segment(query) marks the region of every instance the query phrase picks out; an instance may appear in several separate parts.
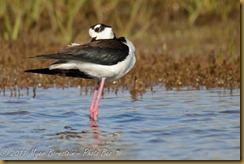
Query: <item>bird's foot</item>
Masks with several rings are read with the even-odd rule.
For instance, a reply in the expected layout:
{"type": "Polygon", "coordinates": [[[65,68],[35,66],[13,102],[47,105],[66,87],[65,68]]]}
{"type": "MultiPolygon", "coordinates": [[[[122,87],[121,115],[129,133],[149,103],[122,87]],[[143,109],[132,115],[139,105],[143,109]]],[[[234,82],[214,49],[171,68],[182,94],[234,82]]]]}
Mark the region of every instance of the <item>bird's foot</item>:
{"type": "Polygon", "coordinates": [[[97,124],[97,119],[98,121],[97,117],[90,117],[90,123],[91,123],[90,127],[98,127],[97,124]]]}

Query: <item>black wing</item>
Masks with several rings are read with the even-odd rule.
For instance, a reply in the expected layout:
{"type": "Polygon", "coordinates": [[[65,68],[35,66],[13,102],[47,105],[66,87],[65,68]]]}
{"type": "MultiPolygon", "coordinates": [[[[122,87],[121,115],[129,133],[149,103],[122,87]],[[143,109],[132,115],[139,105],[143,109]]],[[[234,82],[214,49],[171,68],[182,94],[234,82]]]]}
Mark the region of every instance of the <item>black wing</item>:
{"type": "Polygon", "coordinates": [[[119,40],[117,39],[108,39],[104,40],[100,40],[91,42],[87,44],[71,47],[63,50],[57,53],[52,54],[35,56],[35,58],[55,59],[64,60],[76,60],[80,61],[87,62],[104,65],[112,65],[116,64],[121,61],[123,61],[129,53],[129,48],[119,40]]]}

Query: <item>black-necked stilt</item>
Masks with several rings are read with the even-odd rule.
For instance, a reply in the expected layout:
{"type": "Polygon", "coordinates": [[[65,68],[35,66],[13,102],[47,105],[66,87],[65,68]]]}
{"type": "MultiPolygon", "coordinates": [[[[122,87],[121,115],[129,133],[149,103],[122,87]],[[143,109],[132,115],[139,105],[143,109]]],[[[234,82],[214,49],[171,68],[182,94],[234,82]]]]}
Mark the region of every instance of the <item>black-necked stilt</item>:
{"type": "Polygon", "coordinates": [[[47,68],[40,69],[26,70],[25,72],[39,73],[44,74],[64,76],[85,78],[92,79],[98,81],[94,94],[90,108],[90,119],[96,122],[98,118],[98,108],[105,80],[106,81],[112,81],[120,79],[124,75],[131,70],[134,65],[136,60],[135,55],[135,48],[132,42],[125,38],[126,37],[116,38],[116,37],[111,28],[113,27],[102,24],[97,24],[90,27],[89,34],[92,38],[91,42],[86,44],[82,44],[72,43],[69,48],[60,51],[56,53],[51,54],[34,56],[34,58],[55,59],[59,60],[53,63],[47,68]]]}

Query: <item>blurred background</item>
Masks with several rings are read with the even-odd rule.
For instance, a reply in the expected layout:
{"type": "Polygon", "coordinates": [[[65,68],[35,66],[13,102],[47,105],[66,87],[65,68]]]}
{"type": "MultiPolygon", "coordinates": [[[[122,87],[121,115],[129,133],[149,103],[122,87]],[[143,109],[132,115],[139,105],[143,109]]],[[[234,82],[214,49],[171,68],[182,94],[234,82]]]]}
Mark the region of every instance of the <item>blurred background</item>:
{"type": "MultiPolygon", "coordinates": [[[[220,24],[224,21],[226,26],[229,25],[228,20],[235,20],[240,21],[240,2],[236,0],[163,0],[112,0],[101,0],[97,1],[93,0],[63,0],[57,1],[35,0],[36,1],[28,0],[23,1],[19,0],[1,0],[0,3],[0,35],[3,40],[15,40],[32,34],[44,36],[48,34],[49,38],[53,42],[67,43],[73,41],[87,41],[88,37],[87,32],[89,27],[94,24],[101,22],[113,26],[115,32],[119,35],[125,35],[133,40],[137,40],[155,38],[160,42],[164,37],[164,32],[169,30],[176,31],[181,29],[187,31],[188,28],[195,26],[205,26],[214,23],[220,24]]],[[[200,30],[198,35],[203,35],[200,30]]]]}
{"type": "MultiPolygon", "coordinates": [[[[52,78],[45,76],[40,77],[36,76],[30,76],[23,73],[24,69],[43,67],[44,64],[51,64],[46,61],[26,60],[26,57],[53,52],[64,48],[71,42],[85,43],[90,41],[88,30],[90,26],[100,22],[112,26],[114,31],[118,37],[123,36],[127,37],[136,45],[137,65],[128,78],[141,79],[142,83],[146,83],[140,71],[145,70],[149,73],[151,81],[162,81],[171,85],[189,85],[193,84],[189,82],[179,82],[179,77],[175,76],[170,80],[165,72],[165,68],[159,68],[165,63],[165,59],[159,60],[163,57],[167,56],[175,58],[167,61],[171,66],[173,61],[181,65],[187,61],[193,61],[197,64],[201,63],[205,57],[207,62],[211,60],[211,55],[221,66],[223,62],[230,62],[233,64],[236,59],[238,64],[240,53],[240,2],[237,0],[111,0],[61,0],[57,1],[45,0],[0,0],[0,88],[7,86],[20,86],[20,88],[32,84],[36,84],[36,81],[42,81],[42,85],[50,83],[52,81],[59,81],[59,77],[52,78]],[[156,61],[160,62],[152,70],[150,66],[154,65],[156,61]],[[198,58],[190,59],[193,55],[198,58]],[[156,70],[164,70],[160,73],[156,70]],[[152,71],[155,76],[151,77],[152,71]],[[157,59],[152,60],[152,56],[157,59]]],[[[206,85],[205,81],[199,85],[206,85]]],[[[236,79],[239,76],[237,67],[237,74],[236,79]]],[[[238,78],[237,83],[232,85],[238,85],[238,78]]],[[[144,84],[147,86],[151,84],[144,84]]]]}
{"type": "Polygon", "coordinates": [[[15,40],[32,32],[41,33],[46,33],[51,32],[55,36],[57,35],[59,41],[65,43],[76,40],[87,40],[87,31],[90,26],[99,22],[102,22],[113,26],[116,32],[122,35],[129,36],[134,39],[142,39],[145,33],[153,37],[161,35],[163,31],[181,26],[181,28],[187,28],[187,26],[201,26],[209,24],[209,23],[225,21],[229,19],[238,19],[240,12],[240,2],[236,0],[166,0],[112,0],[101,0],[97,1],[93,0],[63,0],[57,1],[35,0],[36,1],[28,0],[23,1],[19,0],[1,0],[0,5],[1,37],[5,40],[15,40]]]}

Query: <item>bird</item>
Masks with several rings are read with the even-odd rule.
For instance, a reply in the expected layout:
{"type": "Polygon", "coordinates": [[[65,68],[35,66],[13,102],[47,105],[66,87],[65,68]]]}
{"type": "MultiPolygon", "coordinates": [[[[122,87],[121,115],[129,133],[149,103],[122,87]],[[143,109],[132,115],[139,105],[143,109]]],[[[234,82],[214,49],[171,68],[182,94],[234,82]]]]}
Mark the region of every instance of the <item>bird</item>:
{"type": "Polygon", "coordinates": [[[71,43],[68,48],[66,48],[55,53],[39,55],[30,58],[49,59],[56,59],[56,61],[45,68],[25,70],[25,72],[30,73],[37,73],[42,74],[64,76],[71,77],[75,77],[87,79],[91,79],[97,81],[97,85],[96,85],[93,98],[90,107],[90,120],[96,122],[97,122],[98,118],[98,109],[104,85],[105,82],[112,82],[117,80],[121,78],[131,70],[134,66],[136,61],[135,52],[135,47],[133,43],[125,37],[121,37],[117,38],[111,26],[106,25],[102,23],[97,23],[89,28],[89,34],[91,38],[92,38],[90,42],[83,44],[75,43],[71,43]]]}

